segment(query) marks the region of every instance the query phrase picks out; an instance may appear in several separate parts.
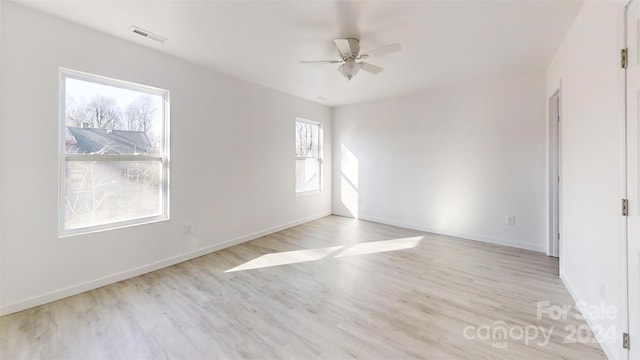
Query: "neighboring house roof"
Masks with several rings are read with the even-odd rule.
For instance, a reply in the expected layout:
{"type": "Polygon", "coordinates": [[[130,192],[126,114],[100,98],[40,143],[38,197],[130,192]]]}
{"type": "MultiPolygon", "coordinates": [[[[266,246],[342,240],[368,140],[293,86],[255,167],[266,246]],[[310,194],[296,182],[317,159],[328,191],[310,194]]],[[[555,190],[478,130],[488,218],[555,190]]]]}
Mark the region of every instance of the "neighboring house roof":
{"type": "Polygon", "coordinates": [[[94,128],[88,128],[72,127],[68,126],[67,130],[69,134],[65,134],[65,142],[71,145],[67,152],[72,153],[76,153],[93,154],[97,153],[104,154],[150,154],[154,152],[151,144],[145,132],[139,131],[113,130],[94,128]],[[72,139],[68,138],[70,133],[72,139]]]}
{"type": "Polygon", "coordinates": [[[77,143],[75,139],[69,129],[69,127],[68,127],[66,128],[65,129],[65,143],[68,145],[74,145],[77,143]]]}

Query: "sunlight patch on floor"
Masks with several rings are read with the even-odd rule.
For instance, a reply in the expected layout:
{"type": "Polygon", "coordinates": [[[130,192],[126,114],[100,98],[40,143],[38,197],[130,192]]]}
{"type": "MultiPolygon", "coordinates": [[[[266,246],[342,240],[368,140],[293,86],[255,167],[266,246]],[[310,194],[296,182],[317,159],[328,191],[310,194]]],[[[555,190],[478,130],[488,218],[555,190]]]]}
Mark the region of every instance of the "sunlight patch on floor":
{"type": "Polygon", "coordinates": [[[423,238],[423,236],[419,236],[415,237],[403,238],[398,239],[379,241],[373,242],[361,243],[351,246],[334,257],[342,257],[362,255],[377,253],[394,251],[415,248],[423,238]]]}
{"type": "MultiPolygon", "coordinates": [[[[266,254],[226,271],[224,273],[239,271],[256,269],[276,266],[308,262],[320,260],[330,256],[346,246],[334,246],[322,248],[290,251],[266,254]]],[[[411,237],[363,243],[359,243],[348,247],[345,250],[334,256],[335,258],[380,253],[415,248],[423,238],[423,236],[411,237]]]]}
{"type": "Polygon", "coordinates": [[[231,272],[284,265],[297,263],[314,261],[319,260],[344,247],[342,246],[335,246],[331,247],[312,249],[291,251],[266,254],[224,272],[231,272]]]}

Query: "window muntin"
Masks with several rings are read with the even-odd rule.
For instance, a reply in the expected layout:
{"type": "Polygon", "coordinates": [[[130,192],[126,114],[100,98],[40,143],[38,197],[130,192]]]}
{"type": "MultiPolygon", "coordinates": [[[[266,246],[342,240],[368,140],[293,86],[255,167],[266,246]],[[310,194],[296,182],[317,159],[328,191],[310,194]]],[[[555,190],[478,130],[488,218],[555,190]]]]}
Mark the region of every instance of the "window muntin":
{"type": "Polygon", "coordinates": [[[61,99],[60,104],[60,201],[59,232],[61,236],[108,229],[168,219],[169,187],[169,126],[169,91],[65,69],[60,70],[61,99]]]}
{"type": "Polygon", "coordinates": [[[295,125],[295,140],[296,162],[296,193],[314,192],[321,190],[321,171],[322,166],[321,153],[322,129],[319,123],[306,120],[298,119],[295,125]]]}

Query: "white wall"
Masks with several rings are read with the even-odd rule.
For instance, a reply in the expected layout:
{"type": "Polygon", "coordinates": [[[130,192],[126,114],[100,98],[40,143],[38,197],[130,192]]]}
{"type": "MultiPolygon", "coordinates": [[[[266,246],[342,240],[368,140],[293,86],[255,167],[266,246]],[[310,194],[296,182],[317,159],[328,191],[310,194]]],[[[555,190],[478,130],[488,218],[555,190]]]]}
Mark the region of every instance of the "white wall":
{"type": "Polygon", "coordinates": [[[321,216],[331,213],[331,109],[207,70],[166,55],[36,12],[13,3],[2,2],[2,83],[3,105],[1,114],[2,154],[2,225],[0,302],[2,314],[11,312],[144,272],[213,250],[321,216]],[[168,89],[171,97],[171,221],[86,235],[57,238],[58,190],[58,66],[168,89]],[[322,122],[325,130],[325,192],[297,197],[294,190],[294,123],[297,116],[322,122]],[[193,222],[195,234],[190,239],[182,235],[182,224],[193,222]]]}
{"type": "Polygon", "coordinates": [[[533,71],[510,75],[501,75],[396,99],[336,108],[334,114],[334,213],[439,233],[540,251],[546,251],[545,148],[545,122],[544,71],[533,71]],[[505,225],[506,215],[516,216],[515,225],[505,225]]]}
{"type": "Polygon", "coordinates": [[[547,80],[547,97],[551,96],[557,89],[561,89],[562,139],[561,149],[562,157],[560,271],[560,275],[575,300],[597,305],[601,302],[617,307],[619,313],[617,319],[592,319],[590,324],[607,329],[614,326],[615,342],[601,342],[609,358],[623,359],[621,335],[626,329],[625,259],[624,222],[621,212],[621,200],[624,196],[623,158],[624,152],[624,73],[620,66],[619,52],[623,45],[623,7],[620,2],[586,2],[562,43],[548,69],[547,80]]]}

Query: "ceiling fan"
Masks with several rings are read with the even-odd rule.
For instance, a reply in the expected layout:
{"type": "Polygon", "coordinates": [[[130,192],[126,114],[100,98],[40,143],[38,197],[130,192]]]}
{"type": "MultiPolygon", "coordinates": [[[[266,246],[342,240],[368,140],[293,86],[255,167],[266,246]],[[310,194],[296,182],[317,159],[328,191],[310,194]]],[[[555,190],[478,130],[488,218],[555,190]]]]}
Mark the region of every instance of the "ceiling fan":
{"type": "Polygon", "coordinates": [[[359,70],[363,70],[373,74],[377,74],[383,71],[383,68],[360,60],[383,55],[401,50],[400,43],[395,43],[362,53],[360,51],[359,40],[354,38],[347,38],[343,39],[335,39],[334,41],[340,56],[340,60],[299,61],[304,64],[313,63],[322,63],[341,64],[336,71],[340,72],[348,82],[357,74],[359,70]]]}

